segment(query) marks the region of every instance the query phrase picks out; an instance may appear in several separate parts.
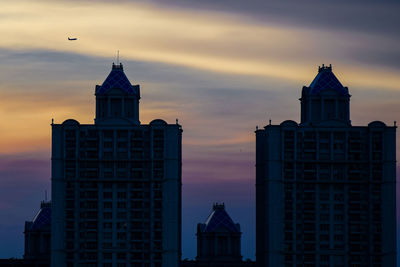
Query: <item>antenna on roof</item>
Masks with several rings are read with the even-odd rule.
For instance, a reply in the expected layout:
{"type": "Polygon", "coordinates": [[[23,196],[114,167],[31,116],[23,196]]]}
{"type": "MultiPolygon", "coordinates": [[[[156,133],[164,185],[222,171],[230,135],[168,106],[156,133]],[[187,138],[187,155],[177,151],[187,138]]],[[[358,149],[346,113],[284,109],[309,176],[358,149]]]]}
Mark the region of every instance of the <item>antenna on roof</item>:
{"type": "Polygon", "coordinates": [[[47,202],[47,190],[45,190],[45,202],[47,202]]]}
{"type": "Polygon", "coordinates": [[[117,66],[119,63],[119,50],[117,50],[117,66]]]}

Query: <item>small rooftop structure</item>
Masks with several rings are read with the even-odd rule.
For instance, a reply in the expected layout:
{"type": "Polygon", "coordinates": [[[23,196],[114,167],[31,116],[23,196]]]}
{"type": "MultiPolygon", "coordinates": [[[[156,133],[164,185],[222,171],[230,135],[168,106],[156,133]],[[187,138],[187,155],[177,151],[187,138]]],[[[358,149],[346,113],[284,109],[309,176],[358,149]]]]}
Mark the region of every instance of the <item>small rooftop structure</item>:
{"type": "Polygon", "coordinates": [[[51,225],[51,202],[42,201],[39,210],[32,221],[25,221],[25,228],[24,232],[25,236],[25,246],[24,259],[43,261],[48,264],[43,266],[49,266],[50,258],[50,247],[51,225]]]}
{"type": "Polygon", "coordinates": [[[241,253],[241,239],[240,224],[235,224],[226,211],[224,203],[220,204],[216,203],[213,205],[213,209],[211,213],[204,224],[199,223],[197,229],[197,261],[204,262],[219,262],[221,266],[230,266],[232,265],[221,265],[223,263],[232,262],[241,262],[242,258],[241,253]]]}
{"type": "Polygon", "coordinates": [[[122,63],[116,64],[113,63],[111,71],[105,80],[102,85],[96,85],[95,91],[96,101],[96,113],[95,124],[133,124],[140,125],[139,115],[140,85],[132,85],[124,72],[122,63]]]}
{"type": "Polygon", "coordinates": [[[203,232],[210,232],[225,231],[229,232],[240,233],[240,226],[239,224],[235,224],[228,214],[225,210],[225,206],[224,203],[221,204],[215,203],[213,205],[213,211],[208,217],[205,223],[206,224],[199,224],[199,230],[203,232]]]}
{"type": "Polygon", "coordinates": [[[37,213],[34,218],[31,222],[26,222],[26,226],[25,231],[28,230],[41,230],[50,227],[51,223],[51,202],[48,202],[42,201],[40,206],[40,210],[37,213]]]}
{"type": "Polygon", "coordinates": [[[96,95],[106,94],[109,90],[118,88],[125,92],[127,94],[133,94],[139,96],[139,86],[137,85],[132,85],[127,77],[124,72],[122,63],[118,64],[113,63],[111,72],[109,74],[101,86],[99,85],[96,86],[96,95]]]}
{"type": "Polygon", "coordinates": [[[302,90],[302,95],[300,99],[301,103],[301,125],[310,125],[341,126],[346,125],[351,126],[350,115],[350,96],[348,88],[343,86],[332,71],[332,65],[327,66],[323,65],[318,67],[318,73],[309,86],[310,87],[304,86],[302,90]]]}
{"type": "Polygon", "coordinates": [[[332,65],[326,66],[322,64],[323,65],[318,67],[318,73],[317,75],[312,82],[309,87],[309,94],[318,94],[323,90],[331,89],[335,90],[341,94],[344,95],[348,95],[348,91],[347,87],[344,87],[334,74],[332,71],[332,65]]]}

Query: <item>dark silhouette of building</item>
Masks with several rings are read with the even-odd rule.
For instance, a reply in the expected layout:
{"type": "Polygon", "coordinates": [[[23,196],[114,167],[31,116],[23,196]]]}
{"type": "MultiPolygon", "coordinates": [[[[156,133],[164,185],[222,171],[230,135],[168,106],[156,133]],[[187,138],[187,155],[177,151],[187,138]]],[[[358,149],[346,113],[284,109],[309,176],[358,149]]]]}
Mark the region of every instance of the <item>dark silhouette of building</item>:
{"type": "Polygon", "coordinates": [[[240,226],[238,223],[234,223],[228,214],[225,209],[225,205],[217,203],[213,205],[213,210],[207,219],[205,223],[199,223],[197,227],[197,254],[196,261],[184,260],[182,263],[182,267],[250,267],[255,266],[255,263],[249,260],[247,261],[242,261],[241,248],[241,235],[240,226]]]}
{"type": "Polygon", "coordinates": [[[383,122],[375,121],[365,126],[352,126],[350,119],[350,96],[348,91],[333,74],[331,66],[327,67],[323,65],[309,87],[303,87],[301,99],[301,122],[285,121],[278,125],[268,125],[256,131],[256,266],[396,266],[396,127],[386,126],[383,122]]]}
{"type": "Polygon", "coordinates": [[[219,204],[217,203],[213,205],[213,210],[207,219],[205,223],[199,223],[197,227],[197,261],[214,262],[218,262],[241,261],[242,258],[241,253],[241,238],[240,225],[234,223],[226,211],[224,204],[219,204]]]}
{"type": "Polygon", "coordinates": [[[51,229],[51,202],[42,201],[40,206],[40,210],[36,214],[32,221],[26,221],[24,230],[25,240],[24,254],[23,259],[17,258],[4,259],[0,259],[0,266],[4,266],[15,267],[19,266],[40,267],[46,267],[50,266],[50,251],[51,229]]]}
{"type": "Polygon", "coordinates": [[[66,120],[61,124],[52,124],[52,243],[51,256],[52,266],[132,266],[175,267],[179,265],[181,254],[181,138],[182,130],[179,124],[168,124],[159,118],[146,125],[139,122],[139,108],[140,90],[139,85],[132,85],[124,73],[122,64],[113,65],[111,72],[101,86],[96,85],[96,114],[95,123],[84,125],[73,119],[66,120]]]}
{"type": "Polygon", "coordinates": [[[25,248],[24,259],[37,260],[47,261],[49,265],[50,261],[50,247],[51,225],[51,202],[46,202],[42,201],[40,207],[40,209],[32,221],[26,221],[24,233],[25,237],[25,248]]]}

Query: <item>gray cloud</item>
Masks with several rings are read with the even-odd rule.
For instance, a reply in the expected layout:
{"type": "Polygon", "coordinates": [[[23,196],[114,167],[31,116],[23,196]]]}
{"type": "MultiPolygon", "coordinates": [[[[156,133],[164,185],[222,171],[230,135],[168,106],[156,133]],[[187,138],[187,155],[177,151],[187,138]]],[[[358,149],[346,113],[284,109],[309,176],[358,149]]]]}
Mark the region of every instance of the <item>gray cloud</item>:
{"type": "Polygon", "coordinates": [[[398,25],[400,25],[400,3],[397,1],[376,1],[368,0],[344,1],[346,0],[332,1],[306,0],[307,1],[272,1],[256,0],[244,2],[240,0],[225,0],[217,1],[207,0],[203,1],[191,0],[182,1],[176,0],[154,0],[156,3],[168,6],[172,4],[178,7],[191,8],[197,8],[220,11],[233,12],[246,15],[250,18],[262,21],[281,23],[285,23],[302,27],[308,27],[325,29],[326,28],[331,29],[370,32],[381,34],[386,34],[399,37],[398,25]]]}
{"type": "MultiPolygon", "coordinates": [[[[350,1],[346,0],[326,1],[314,0],[292,1],[289,0],[277,1],[253,0],[245,2],[241,0],[205,0],[201,1],[195,0],[117,0],[113,2],[127,3],[131,2],[146,3],[151,3],[171,8],[185,8],[206,10],[245,15],[250,19],[267,22],[283,23],[300,27],[306,27],[326,29],[333,29],[349,31],[361,31],[366,33],[385,34],[399,38],[400,34],[398,30],[398,25],[400,25],[400,3],[395,0],[384,0],[380,1],[368,0],[354,0],[350,1]]],[[[110,2],[105,0],[98,0],[98,2],[110,2]]],[[[77,2],[82,2],[82,0],[73,0],[77,2]]]]}
{"type": "Polygon", "coordinates": [[[396,47],[391,47],[386,44],[382,42],[380,44],[373,47],[371,46],[367,46],[361,49],[354,49],[353,51],[349,51],[349,56],[353,58],[354,61],[359,62],[365,64],[371,64],[382,67],[388,67],[393,69],[400,70],[400,48],[396,42],[396,47]]]}

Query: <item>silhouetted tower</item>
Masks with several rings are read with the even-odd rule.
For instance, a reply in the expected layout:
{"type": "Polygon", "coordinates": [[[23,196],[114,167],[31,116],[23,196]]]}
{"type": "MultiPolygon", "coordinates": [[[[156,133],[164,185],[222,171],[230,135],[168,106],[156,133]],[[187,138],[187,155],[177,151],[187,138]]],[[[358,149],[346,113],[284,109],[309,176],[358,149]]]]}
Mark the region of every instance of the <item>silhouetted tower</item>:
{"type": "Polygon", "coordinates": [[[349,126],[351,125],[350,116],[350,96],[347,87],[344,87],[332,72],[332,66],[319,66],[317,75],[309,87],[304,86],[302,90],[302,97],[300,98],[301,104],[301,125],[327,125],[333,123],[338,123],[349,126]]]}
{"type": "Polygon", "coordinates": [[[94,124],[81,124],[73,119],[66,120],[61,124],[52,124],[52,249],[51,256],[52,266],[129,266],[178,267],[181,255],[181,146],[182,128],[178,123],[168,124],[160,119],[156,119],[147,124],[141,124],[139,120],[139,104],[140,94],[139,85],[132,85],[124,73],[122,64],[113,64],[112,69],[102,85],[96,85],[96,116],[94,124]]]}
{"type": "Polygon", "coordinates": [[[258,267],[293,266],[396,266],[396,126],[388,126],[379,121],[374,121],[365,126],[352,126],[350,120],[349,104],[350,96],[347,88],[342,85],[332,72],[332,67],[323,65],[309,87],[303,87],[301,100],[301,124],[288,119],[279,125],[268,125],[261,129],[256,129],[256,263],[258,267]]]}
{"type": "Polygon", "coordinates": [[[37,260],[41,260],[50,263],[50,249],[51,217],[51,203],[42,201],[40,207],[40,209],[37,213],[32,221],[26,221],[24,233],[25,237],[25,246],[24,259],[37,260]]]}
{"type": "Polygon", "coordinates": [[[103,83],[102,85],[96,85],[95,95],[96,97],[96,116],[95,123],[109,123],[113,124],[124,123],[132,123],[138,125],[140,124],[139,117],[140,85],[132,85],[126,76],[123,70],[123,65],[121,64],[116,65],[113,63],[111,72],[103,83]]]}
{"type": "Polygon", "coordinates": [[[216,204],[213,205],[213,210],[204,224],[198,224],[197,229],[197,261],[200,262],[224,263],[235,262],[240,262],[242,258],[241,253],[241,238],[240,225],[234,223],[226,211],[224,204],[216,204]]]}

